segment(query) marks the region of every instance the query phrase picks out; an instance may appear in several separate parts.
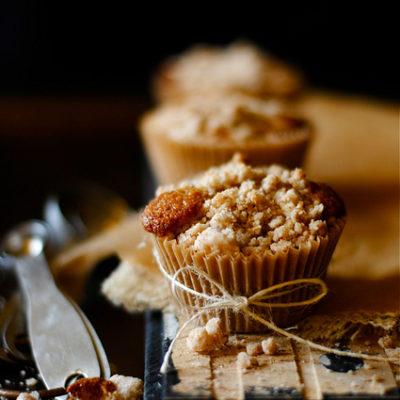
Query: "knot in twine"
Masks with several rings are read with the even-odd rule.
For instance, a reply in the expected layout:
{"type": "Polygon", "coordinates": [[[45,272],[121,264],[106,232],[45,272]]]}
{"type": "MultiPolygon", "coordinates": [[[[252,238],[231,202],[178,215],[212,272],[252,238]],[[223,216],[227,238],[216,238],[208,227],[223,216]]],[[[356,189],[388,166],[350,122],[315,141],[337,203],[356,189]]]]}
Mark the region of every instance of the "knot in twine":
{"type": "Polygon", "coordinates": [[[171,276],[164,268],[157,251],[154,251],[160,269],[163,274],[171,283],[171,287],[172,293],[176,301],[181,305],[198,311],[179,328],[164,357],[160,372],[165,373],[167,372],[169,360],[176,340],[181,336],[186,327],[203,314],[212,309],[230,308],[242,311],[249,317],[262,324],[271,330],[288,338],[307,345],[314,349],[342,356],[353,357],[376,361],[383,361],[398,362],[398,360],[393,358],[388,358],[378,355],[370,355],[366,354],[340,350],[317,344],[278,327],[271,319],[267,320],[251,309],[251,306],[264,307],[268,309],[275,308],[286,308],[300,306],[306,306],[315,304],[325,297],[328,292],[325,282],[318,278],[309,278],[297,279],[273,285],[254,294],[249,297],[235,295],[230,293],[226,288],[203,271],[191,266],[186,266],[179,269],[171,276]],[[219,291],[222,295],[210,295],[190,288],[178,280],[178,276],[187,272],[191,272],[204,279],[206,283],[210,285],[212,292],[219,291]],[[319,289],[317,294],[305,300],[294,302],[269,302],[269,300],[289,294],[301,289],[314,287],[319,289]],[[194,295],[196,298],[206,300],[205,304],[201,306],[195,306],[184,303],[177,291],[178,288],[187,293],[194,295]]]}

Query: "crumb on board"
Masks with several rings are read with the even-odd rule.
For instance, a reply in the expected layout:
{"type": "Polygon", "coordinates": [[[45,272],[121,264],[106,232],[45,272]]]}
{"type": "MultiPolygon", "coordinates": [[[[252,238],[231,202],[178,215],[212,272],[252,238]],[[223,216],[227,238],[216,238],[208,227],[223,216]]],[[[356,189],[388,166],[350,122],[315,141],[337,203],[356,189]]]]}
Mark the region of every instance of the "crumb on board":
{"type": "Polygon", "coordinates": [[[378,340],[378,344],[383,348],[386,349],[391,348],[395,348],[396,346],[394,341],[392,337],[388,335],[382,337],[378,340]]]}
{"type": "Polygon", "coordinates": [[[262,347],[260,342],[255,342],[251,343],[248,343],[246,346],[246,353],[251,356],[257,355],[262,353],[263,351],[262,347]]]}
{"type": "Polygon", "coordinates": [[[262,341],[261,344],[263,352],[268,355],[275,355],[278,350],[278,348],[276,342],[273,337],[271,337],[267,339],[262,341]]]}
{"type": "Polygon", "coordinates": [[[25,380],[26,385],[29,387],[34,387],[38,382],[38,380],[34,378],[29,378],[25,380]]]}
{"type": "Polygon", "coordinates": [[[69,400],[134,400],[141,399],[143,395],[143,383],[140,379],[136,378],[119,375],[114,375],[108,380],[96,377],[94,378],[82,378],[72,384],[67,388],[67,393],[70,395],[69,400]]]}
{"type": "Polygon", "coordinates": [[[238,368],[243,369],[248,369],[252,367],[253,366],[258,365],[258,363],[256,357],[250,356],[245,352],[239,352],[237,356],[237,364],[238,368]]]}
{"type": "Polygon", "coordinates": [[[217,349],[223,347],[226,342],[228,338],[227,337],[222,330],[222,326],[220,318],[213,318],[207,322],[207,324],[203,327],[198,327],[191,330],[187,338],[187,345],[192,351],[201,352],[209,352],[217,349]]]}

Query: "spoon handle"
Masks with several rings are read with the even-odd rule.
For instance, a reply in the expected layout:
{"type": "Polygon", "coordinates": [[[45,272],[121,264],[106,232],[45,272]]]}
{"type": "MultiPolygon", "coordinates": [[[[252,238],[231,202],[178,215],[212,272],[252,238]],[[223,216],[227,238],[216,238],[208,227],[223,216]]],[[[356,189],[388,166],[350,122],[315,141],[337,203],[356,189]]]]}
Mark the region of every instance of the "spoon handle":
{"type": "Polygon", "coordinates": [[[68,378],[75,374],[91,377],[100,376],[101,372],[94,344],[84,322],[74,307],[58,289],[51,274],[43,253],[37,255],[17,257],[14,262],[20,284],[26,303],[26,312],[28,331],[34,358],[41,376],[47,388],[64,387],[68,378]]]}

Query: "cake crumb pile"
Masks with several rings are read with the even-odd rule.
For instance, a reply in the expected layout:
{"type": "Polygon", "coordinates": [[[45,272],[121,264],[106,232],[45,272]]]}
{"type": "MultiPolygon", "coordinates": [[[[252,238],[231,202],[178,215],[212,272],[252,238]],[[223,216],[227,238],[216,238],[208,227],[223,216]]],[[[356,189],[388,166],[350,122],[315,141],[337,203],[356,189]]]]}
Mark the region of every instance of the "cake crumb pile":
{"type": "MultiPolygon", "coordinates": [[[[190,180],[184,181],[179,184],[162,187],[157,191],[158,197],[147,206],[142,216],[143,225],[150,232],[176,239],[179,244],[185,244],[196,251],[207,253],[217,251],[233,254],[241,251],[245,255],[257,252],[285,252],[292,247],[297,247],[326,236],[331,225],[339,218],[345,215],[344,204],[337,194],[326,185],[308,181],[302,169],[289,170],[276,165],[264,167],[250,167],[237,154],[229,163],[213,168],[190,180]],[[203,200],[201,208],[193,219],[185,224],[173,224],[174,217],[169,211],[164,213],[159,209],[172,210],[177,206],[172,199],[172,204],[165,204],[165,197],[174,198],[175,193],[192,193],[194,189],[201,192],[203,200]],[[149,221],[155,219],[157,224],[165,224],[164,217],[172,228],[160,234],[151,229],[149,221]]],[[[184,205],[180,201],[176,219],[180,221],[184,205]]]]}

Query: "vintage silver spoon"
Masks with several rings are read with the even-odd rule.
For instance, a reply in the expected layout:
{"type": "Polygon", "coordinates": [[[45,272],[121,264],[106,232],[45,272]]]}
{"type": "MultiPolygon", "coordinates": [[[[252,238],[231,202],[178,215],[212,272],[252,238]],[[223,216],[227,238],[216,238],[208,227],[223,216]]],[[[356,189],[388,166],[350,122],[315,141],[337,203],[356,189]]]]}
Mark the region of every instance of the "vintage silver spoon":
{"type": "Polygon", "coordinates": [[[3,245],[8,257],[12,259],[25,301],[25,311],[28,330],[33,356],[39,372],[47,388],[66,387],[72,379],[82,377],[95,377],[102,376],[106,378],[110,377],[110,369],[102,346],[94,330],[77,306],[68,299],[58,290],[48,266],[43,252],[45,244],[49,241],[49,229],[46,223],[39,221],[29,221],[19,225],[6,236],[3,245]]]}

